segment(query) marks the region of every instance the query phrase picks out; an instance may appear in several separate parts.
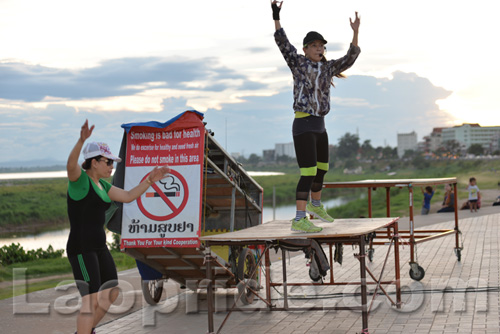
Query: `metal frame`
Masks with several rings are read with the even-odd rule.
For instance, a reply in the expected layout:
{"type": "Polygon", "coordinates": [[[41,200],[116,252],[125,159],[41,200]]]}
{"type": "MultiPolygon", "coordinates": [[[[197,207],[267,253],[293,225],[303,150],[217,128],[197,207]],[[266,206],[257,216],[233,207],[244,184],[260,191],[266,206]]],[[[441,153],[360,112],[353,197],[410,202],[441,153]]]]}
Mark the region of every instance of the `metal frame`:
{"type": "Polygon", "coordinates": [[[287,266],[284,248],[282,257],[283,279],[282,283],[271,283],[271,265],[269,253],[269,249],[279,245],[277,240],[232,241],[228,240],[205,240],[205,260],[206,276],[208,280],[207,289],[208,315],[208,334],[214,333],[214,295],[213,291],[214,287],[213,269],[222,266],[213,255],[210,249],[211,246],[259,246],[265,248],[258,258],[256,270],[261,265],[264,257],[265,265],[265,274],[266,294],[265,298],[259,297],[257,291],[252,290],[267,306],[263,308],[237,308],[235,302],[217,331],[219,333],[233,311],[286,311],[335,310],[357,310],[362,312],[362,333],[368,333],[368,317],[379,288],[390,301],[393,306],[401,308],[400,266],[399,254],[399,240],[398,223],[397,218],[386,225],[388,250],[378,278],[367,268],[365,259],[366,255],[365,251],[366,241],[371,232],[351,236],[314,238],[318,243],[328,245],[330,249],[329,255],[330,267],[333,268],[332,245],[337,243],[359,245],[359,253],[354,255],[360,262],[360,282],[335,282],[333,275],[333,269],[330,269],[330,281],[315,283],[289,283],[287,277],[287,266]],[[288,307],[288,286],[307,286],[309,285],[326,285],[330,286],[339,285],[359,285],[361,289],[361,306],[353,307],[288,307]],[[382,279],[392,246],[394,246],[395,280],[391,281],[382,281],[382,279]],[[271,297],[271,289],[275,286],[283,286],[284,303],[283,307],[278,307],[273,304],[271,297]],[[382,285],[394,284],[396,288],[396,301],[392,300],[382,285]],[[370,304],[368,304],[367,285],[377,285],[370,304]],[[367,275],[374,281],[367,282],[367,275]]]}
{"type": "MultiPolygon", "coordinates": [[[[457,184],[457,179],[454,177],[450,178],[411,179],[366,180],[347,182],[325,182],[322,188],[367,188],[368,192],[368,217],[372,218],[372,190],[376,190],[376,188],[386,188],[386,213],[389,218],[391,214],[390,207],[390,187],[404,188],[408,188],[409,200],[409,230],[404,230],[400,231],[401,243],[405,240],[409,240],[410,250],[410,264],[413,268],[418,266],[416,250],[416,245],[420,243],[455,234],[455,252],[460,262],[460,255],[463,245],[460,245],[460,233],[458,221],[458,207],[457,184]],[[414,200],[413,188],[416,186],[422,187],[436,185],[442,185],[444,184],[452,184],[454,193],[454,213],[455,225],[453,229],[443,230],[423,230],[415,231],[414,226],[414,221],[413,198],[414,200]]],[[[380,245],[385,243],[371,240],[370,245],[370,249],[375,245],[380,245]]],[[[375,239],[379,238],[378,234],[375,239]]]]}

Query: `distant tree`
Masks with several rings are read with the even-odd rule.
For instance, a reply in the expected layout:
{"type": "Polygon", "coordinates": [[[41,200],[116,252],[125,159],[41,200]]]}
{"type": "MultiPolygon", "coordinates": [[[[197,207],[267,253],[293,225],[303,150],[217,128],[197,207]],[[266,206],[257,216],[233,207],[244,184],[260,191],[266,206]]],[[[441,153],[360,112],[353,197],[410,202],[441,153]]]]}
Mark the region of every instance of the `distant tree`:
{"type": "Polygon", "coordinates": [[[419,155],[418,154],[415,150],[411,149],[407,150],[406,149],[402,158],[405,159],[410,159],[414,158],[419,155]]]}
{"type": "Polygon", "coordinates": [[[397,148],[392,148],[389,146],[387,146],[382,149],[382,154],[384,159],[392,159],[397,158],[397,148]]]}
{"type": "Polygon", "coordinates": [[[373,159],[377,158],[377,156],[375,148],[371,145],[371,140],[365,140],[361,146],[361,156],[365,159],[373,159]]]}
{"type": "Polygon", "coordinates": [[[347,133],[339,139],[339,143],[337,149],[337,156],[340,158],[347,159],[356,157],[359,149],[360,147],[359,142],[359,138],[357,135],[349,134],[351,133],[347,133]]]}
{"type": "Polygon", "coordinates": [[[440,157],[444,156],[446,153],[446,148],[445,150],[444,146],[441,146],[437,148],[433,153],[435,156],[440,157]]]}
{"type": "Polygon", "coordinates": [[[347,160],[346,160],[344,164],[344,167],[348,169],[353,169],[359,166],[360,165],[357,159],[352,158],[347,160]]]}
{"type": "Polygon", "coordinates": [[[287,155],[280,155],[276,157],[276,161],[279,162],[287,163],[295,161],[295,158],[291,157],[287,155]]]}
{"type": "Polygon", "coordinates": [[[430,167],[430,162],[427,160],[421,155],[417,155],[419,154],[415,155],[412,161],[412,165],[416,168],[420,170],[430,167]]]}
{"type": "Polygon", "coordinates": [[[454,140],[449,140],[444,143],[444,147],[446,152],[451,155],[456,156],[460,156],[461,150],[461,145],[458,141],[454,140]]]}
{"type": "Polygon", "coordinates": [[[468,148],[467,153],[476,155],[476,156],[485,154],[484,153],[484,149],[482,145],[480,144],[473,144],[468,148]]]}
{"type": "Polygon", "coordinates": [[[247,160],[248,163],[251,164],[255,165],[259,163],[262,160],[261,157],[254,153],[252,153],[247,160]]]}

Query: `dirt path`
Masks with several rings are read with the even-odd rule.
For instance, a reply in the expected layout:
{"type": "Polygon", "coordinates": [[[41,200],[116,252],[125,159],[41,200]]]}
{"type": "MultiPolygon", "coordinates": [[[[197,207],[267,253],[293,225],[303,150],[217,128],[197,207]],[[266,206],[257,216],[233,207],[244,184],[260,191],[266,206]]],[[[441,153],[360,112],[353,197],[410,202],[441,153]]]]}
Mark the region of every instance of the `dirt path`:
{"type": "MultiPolygon", "coordinates": [[[[73,279],[73,276],[70,274],[63,274],[59,275],[55,275],[42,277],[26,279],[26,283],[29,285],[35,283],[43,282],[48,281],[60,280],[60,281],[73,279]]],[[[11,280],[7,281],[0,282],[0,290],[8,289],[12,289],[12,287],[15,283],[17,281],[11,280]]],[[[20,283],[20,281],[17,282],[20,283]]]]}

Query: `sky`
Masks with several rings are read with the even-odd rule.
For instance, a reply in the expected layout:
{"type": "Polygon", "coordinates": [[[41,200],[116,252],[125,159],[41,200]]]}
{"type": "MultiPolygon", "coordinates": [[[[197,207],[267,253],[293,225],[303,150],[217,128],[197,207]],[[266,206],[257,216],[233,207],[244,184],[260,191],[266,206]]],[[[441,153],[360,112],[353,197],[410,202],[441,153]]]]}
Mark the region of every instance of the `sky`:
{"type": "MultiPolygon", "coordinates": [[[[45,159],[64,161],[78,138],[80,127],[87,118],[96,128],[91,140],[108,142],[114,152],[118,152],[123,133],[120,124],[138,121],[165,121],[186,110],[196,110],[204,113],[207,126],[215,132],[215,137],[228,151],[248,155],[274,148],[274,144],[291,142],[292,106],[292,76],[274,41],[274,24],[269,0],[192,1],[150,0],[134,1],[0,0],[0,162],[45,159]]],[[[307,31],[316,30],[327,39],[328,59],[341,58],[346,52],[353,35],[348,21],[357,10],[361,18],[359,37],[361,53],[353,67],[345,72],[347,79],[337,80],[331,92],[331,110],[325,119],[331,145],[347,132],[358,134],[361,142],[370,139],[373,146],[397,145],[397,133],[417,132],[419,141],[436,127],[475,123],[485,126],[500,125],[500,96],[496,88],[500,72],[500,52],[493,36],[499,29],[495,14],[500,6],[496,1],[478,0],[470,3],[447,0],[410,2],[391,0],[372,1],[285,0],[281,12],[281,23],[291,42],[301,51],[301,42],[307,31]]]]}

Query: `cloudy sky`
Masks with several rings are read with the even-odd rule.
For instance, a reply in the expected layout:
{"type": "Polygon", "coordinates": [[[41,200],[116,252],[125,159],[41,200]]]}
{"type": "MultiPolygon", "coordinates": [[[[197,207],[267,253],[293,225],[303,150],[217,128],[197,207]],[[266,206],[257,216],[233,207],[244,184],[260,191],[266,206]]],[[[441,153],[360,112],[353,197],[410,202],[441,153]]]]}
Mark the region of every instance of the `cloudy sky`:
{"type": "MultiPolygon", "coordinates": [[[[202,0],[180,1],[148,0],[136,1],[0,0],[0,161],[43,159],[65,160],[79,134],[79,128],[86,119],[97,126],[92,139],[109,142],[114,151],[118,151],[122,135],[121,124],[136,121],[166,121],[184,110],[193,109],[204,112],[208,127],[215,131],[216,139],[231,152],[250,154],[274,147],[274,143],[291,142],[292,104],[292,77],[273,40],[274,27],[269,0],[202,0]]],[[[500,125],[500,96],[495,88],[500,77],[499,52],[493,34],[499,30],[495,13],[499,6],[495,1],[478,0],[468,4],[449,0],[408,2],[395,0],[372,1],[285,0],[281,14],[281,22],[291,42],[299,48],[306,33],[311,30],[320,31],[329,42],[327,58],[338,58],[344,55],[352,38],[349,20],[357,10],[362,18],[359,41],[362,52],[355,65],[345,73],[349,78],[337,81],[332,93],[332,109],[326,120],[330,141],[333,145],[345,132],[358,133],[361,140],[371,139],[373,146],[396,145],[397,133],[417,131],[419,140],[436,126],[451,126],[465,122],[478,123],[484,126],[500,125]]]]}

